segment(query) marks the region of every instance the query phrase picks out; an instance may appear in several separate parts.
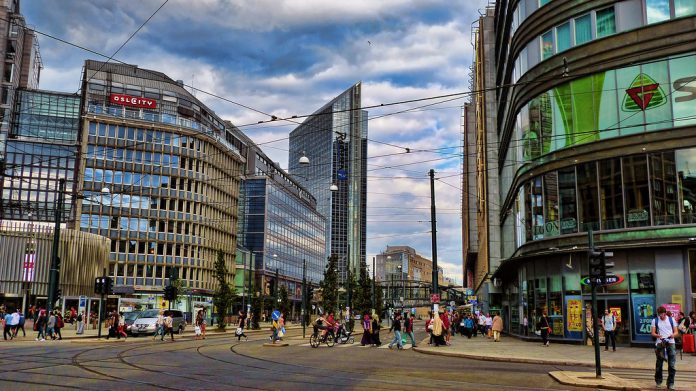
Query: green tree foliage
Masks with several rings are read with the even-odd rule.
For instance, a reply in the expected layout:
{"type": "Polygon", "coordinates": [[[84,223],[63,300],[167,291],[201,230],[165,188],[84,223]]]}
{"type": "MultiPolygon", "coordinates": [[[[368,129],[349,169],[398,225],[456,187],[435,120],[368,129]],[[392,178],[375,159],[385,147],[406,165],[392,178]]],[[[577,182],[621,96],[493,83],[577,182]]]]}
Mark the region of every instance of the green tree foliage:
{"type": "Polygon", "coordinates": [[[265,308],[265,303],[264,296],[261,295],[252,297],[252,305],[251,324],[251,328],[256,330],[260,329],[261,315],[265,308]]]}
{"type": "Polygon", "coordinates": [[[338,307],[338,272],[337,268],[338,262],[338,258],[334,255],[330,256],[324,273],[324,277],[320,284],[322,291],[322,299],[321,304],[325,313],[332,311],[336,311],[338,307]]]}
{"type": "Polygon", "coordinates": [[[224,330],[226,326],[225,318],[229,312],[231,306],[235,296],[234,287],[228,281],[228,270],[225,261],[225,255],[222,250],[218,250],[217,259],[214,265],[214,277],[218,283],[215,291],[213,295],[213,303],[217,311],[218,319],[218,329],[224,330]]]}
{"type": "Polygon", "coordinates": [[[382,286],[379,284],[375,284],[375,313],[382,317],[382,315],[384,310],[384,306],[383,299],[384,301],[382,286]]]}
{"type": "Polygon", "coordinates": [[[369,275],[364,261],[363,260],[360,270],[359,277],[354,286],[353,293],[353,301],[354,313],[358,314],[371,313],[372,307],[372,281],[369,275]]]}

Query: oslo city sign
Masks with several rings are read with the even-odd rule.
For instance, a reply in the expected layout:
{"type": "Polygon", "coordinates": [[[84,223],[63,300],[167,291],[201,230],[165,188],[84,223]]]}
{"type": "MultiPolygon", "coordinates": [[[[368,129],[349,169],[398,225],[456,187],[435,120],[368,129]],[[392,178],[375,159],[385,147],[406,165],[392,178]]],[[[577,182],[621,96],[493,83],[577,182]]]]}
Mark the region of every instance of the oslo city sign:
{"type": "Polygon", "coordinates": [[[621,276],[615,275],[607,275],[603,277],[597,277],[593,279],[588,276],[584,276],[581,280],[582,285],[591,285],[592,281],[596,286],[607,286],[614,285],[622,283],[625,279],[621,276]]]}

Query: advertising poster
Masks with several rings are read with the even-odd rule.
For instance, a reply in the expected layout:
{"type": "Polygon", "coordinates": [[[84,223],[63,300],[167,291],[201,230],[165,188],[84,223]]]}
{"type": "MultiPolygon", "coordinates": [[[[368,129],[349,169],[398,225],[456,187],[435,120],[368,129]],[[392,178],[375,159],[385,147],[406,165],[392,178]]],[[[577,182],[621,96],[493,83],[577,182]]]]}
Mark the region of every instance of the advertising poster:
{"type": "Polygon", "coordinates": [[[622,323],[622,315],[621,308],[619,307],[610,307],[609,310],[610,314],[614,315],[615,318],[617,323],[622,323]]]}
{"type": "Polygon", "coordinates": [[[670,304],[665,304],[661,305],[664,306],[668,313],[668,316],[671,312],[671,316],[676,320],[678,320],[680,311],[681,311],[681,305],[672,303],[670,304]]]}
{"type": "Polygon", "coordinates": [[[638,341],[652,341],[651,334],[651,324],[652,320],[655,316],[656,311],[655,302],[655,295],[649,294],[639,294],[637,295],[632,295],[632,304],[634,323],[635,327],[633,329],[634,339],[638,341]]]}
{"type": "Polygon", "coordinates": [[[582,305],[582,296],[565,296],[566,331],[566,338],[574,338],[581,339],[582,337],[583,326],[582,305]]]}

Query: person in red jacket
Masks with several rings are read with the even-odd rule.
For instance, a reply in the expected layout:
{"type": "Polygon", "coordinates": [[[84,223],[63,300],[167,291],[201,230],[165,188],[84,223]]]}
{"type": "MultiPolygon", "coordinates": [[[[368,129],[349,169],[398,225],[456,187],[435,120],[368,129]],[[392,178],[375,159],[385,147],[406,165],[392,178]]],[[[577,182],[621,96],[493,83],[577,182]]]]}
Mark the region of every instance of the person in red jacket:
{"type": "Polygon", "coordinates": [[[440,315],[440,319],[442,320],[443,324],[443,331],[445,339],[447,345],[450,345],[450,322],[448,314],[445,312],[441,314],[440,315]]]}

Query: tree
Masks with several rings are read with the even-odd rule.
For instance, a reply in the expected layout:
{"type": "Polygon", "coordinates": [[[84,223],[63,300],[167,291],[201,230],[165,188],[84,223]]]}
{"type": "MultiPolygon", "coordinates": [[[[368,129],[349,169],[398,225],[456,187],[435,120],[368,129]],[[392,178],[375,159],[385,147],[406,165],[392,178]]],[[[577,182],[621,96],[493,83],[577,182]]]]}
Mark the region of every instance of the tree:
{"type": "Polygon", "coordinates": [[[280,288],[279,295],[280,302],[279,305],[279,309],[284,315],[286,319],[289,317],[290,306],[287,287],[284,285],[280,288]]]}
{"type": "Polygon", "coordinates": [[[359,314],[370,313],[372,308],[372,282],[367,272],[367,270],[364,260],[361,265],[358,282],[355,282],[353,292],[354,292],[352,304],[354,308],[354,312],[359,314]]]}
{"type": "Polygon", "coordinates": [[[256,330],[260,329],[261,314],[264,310],[264,296],[254,296],[252,299],[252,305],[251,324],[251,328],[256,330]]]}
{"type": "Polygon", "coordinates": [[[214,265],[214,277],[217,281],[218,285],[213,295],[213,303],[217,310],[218,320],[218,330],[224,330],[226,326],[225,318],[228,313],[235,296],[234,288],[228,281],[228,270],[225,261],[225,255],[222,250],[218,250],[217,259],[214,265]]]}
{"type": "Polygon", "coordinates": [[[322,306],[325,313],[336,310],[338,306],[338,269],[337,271],[338,258],[334,255],[330,256],[324,273],[324,277],[320,284],[322,291],[322,306]]]}
{"type": "Polygon", "coordinates": [[[383,293],[382,286],[379,284],[375,284],[375,313],[382,317],[383,311],[384,311],[383,300],[383,293]]]}

